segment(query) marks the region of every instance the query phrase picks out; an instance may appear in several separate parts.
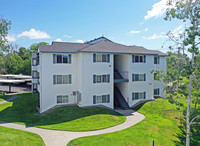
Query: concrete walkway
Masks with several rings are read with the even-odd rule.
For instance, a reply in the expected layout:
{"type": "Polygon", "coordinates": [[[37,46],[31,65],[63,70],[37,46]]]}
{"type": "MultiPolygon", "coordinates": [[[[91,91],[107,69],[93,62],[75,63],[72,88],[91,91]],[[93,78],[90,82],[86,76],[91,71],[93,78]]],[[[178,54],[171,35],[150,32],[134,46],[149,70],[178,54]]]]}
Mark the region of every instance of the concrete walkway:
{"type": "Polygon", "coordinates": [[[11,95],[11,98],[7,99],[4,100],[0,102],[0,104],[5,104],[3,103],[9,102],[19,97],[18,95],[11,95]]]}
{"type": "Polygon", "coordinates": [[[137,112],[135,112],[132,110],[115,110],[118,112],[125,115],[126,116],[126,120],[124,123],[117,125],[116,126],[100,130],[93,131],[79,132],[64,131],[52,130],[44,129],[33,127],[27,127],[24,125],[17,124],[0,121],[0,126],[27,131],[35,133],[41,136],[46,146],[65,146],[72,140],[81,137],[96,135],[102,134],[119,131],[130,127],[138,123],[144,119],[145,117],[144,115],[137,112]]]}

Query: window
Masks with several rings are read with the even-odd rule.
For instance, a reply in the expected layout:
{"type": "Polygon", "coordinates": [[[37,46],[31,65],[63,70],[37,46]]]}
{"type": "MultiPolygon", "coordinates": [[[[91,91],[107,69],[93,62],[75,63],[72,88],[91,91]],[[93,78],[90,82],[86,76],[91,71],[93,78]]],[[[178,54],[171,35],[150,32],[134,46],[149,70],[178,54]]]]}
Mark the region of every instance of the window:
{"type": "Polygon", "coordinates": [[[68,59],[69,61],[68,55],[63,55],[63,63],[68,63],[69,62],[68,59]]]}
{"type": "Polygon", "coordinates": [[[57,97],[57,103],[68,103],[68,95],[60,95],[58,96],[57,97]]]}
{"type": "Polygon", "coordinates": [[[33,71],[32,74],[32,78],[36,79],[39,78],[39,72],[35,71],[33,71]]]}
{"type": "Polygon", "coordinates": [[[62,55],[57,55],[57,63],[62,63],[62,55]]]}
{"type": "Polygon", "coordinates": [[[93,54],[93,62],[110,62],[110,54],[93,54]]]}
{"type": "Polygon", "coordinates": [[[146,74],[132,74],[132,81],[146,81],[146,74]]]}
{"type": "Polygon", "coordinates": [[[146,92],[133,92],[132,95],[132,100],[145,99],[146,99],[146,92]]]}
{"type": "Polygon", "coordinates": [[[160,64],[160,57],[154,57],[154,64],[160,64]]]}
{"type": "Polygon", "coordinates": [[[71,54],[65,55],[61,55],[53,54],[53,62],[54,64],[59,63],[60,64],[61,63],[66,64],[70,64],[71,62],[71,54]]]}
{"type": "Polygon", "coordinates": [[[72,82],[72,78],[71,80],[72,76],[70,75],[53,75],[53,82],[54,86],[56,84],[71,84],[72,82]]]}
{"type": "Polygon", "coordinates": [[[97,95],[99,96],[94,95],[93,98],[93,104],[100,103],[109,103],[110,101],[110,95],[109,94],[107,95],[97,95]]]}
{"type": "Polygon", "coordinates": [[[57,75],[57,84],[62,84],[62,75],[57,75]]]}
{"type": "Polygon", "coordinates": [[[62,103],[62,96],[57,96],[57,103],[62,103]]]}
{"type": "Polygon", "coordinates": [[[108,74],[106,75],[93,75],[93,83],[110,83],[110,75],[108,74]]]}
{"type": "Polygon", "coordinates": [[[146,63],[146,56],[144,55],[132,55],[132,63],[146,63]]]}
{"type": "Polygon", "coordinates": [[[159,91],[160,93],[159,88],[155,88],[157,89],[154,89],[154,95],[158,95],[157,96],[160,94],[159,91]]]}

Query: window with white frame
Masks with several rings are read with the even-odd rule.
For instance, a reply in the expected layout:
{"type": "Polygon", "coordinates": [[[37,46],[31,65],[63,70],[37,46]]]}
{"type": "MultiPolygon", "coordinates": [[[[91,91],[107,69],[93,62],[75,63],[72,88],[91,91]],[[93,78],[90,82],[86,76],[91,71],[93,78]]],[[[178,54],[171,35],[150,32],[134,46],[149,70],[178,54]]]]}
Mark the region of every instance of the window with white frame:
{"type": "Polygon", "coordinates": [[[110,101],[110,95],[108,94],[106,95],[94,95],[93,98],[93,104],[102,103],[109,103],[110,101]]]}
{"type": "Polygon", "coordinates": [[[110,60],[110,54],[93,54],[93,62],[108,62],[109,64],[110,60]]]}
{"type": "Polygon", "coordinates": [[[60,55],[58,54],[53,54],[53,63],[56,64],[71,64],[71,54],[60,55]]]}
{"type": "Polygon", "coordinates": [[[160,57],[154,57],[154,64],[160,64],[160,57]]]}
{"type": "Polygon", "coordinates": [[[146,99],[146,92],[133,92],[132,95],[132,100],[146,99]]]}
{"type": "Polygon", "coordinates": [[[58,95],[57,98],[57,103],[68,103],[68,95],[58,95]]]}
{"type": "Polygon", "coordinates": [[[144,55],[132,55],[132,63],[146,63],[146,56],[144,55]]]}
{"type": "Polygon", "coordinates": [[[154,96],[159,96],[160,94],[160,90],[161,89],[157,88],[155,89],[154,90],[154,96]]]}
{"type": "Polygon", "coordinates": [[[109,74],[106,74],[102,75],[93,75],[93,83],[110,83],[110,75],[109,74]]]}
{"type": "Polygon", "coordinates": [[[135,81],[146,81],[146,74],[132,74],[132,79],[133,83],[135,81]]]}
{"type": "Polygon", "coordinates": [[[71,74],[69,75],[53,75],[53,83],[54,85],[59,84],[71,84],[72,82],[72,75],[71,74]]]}

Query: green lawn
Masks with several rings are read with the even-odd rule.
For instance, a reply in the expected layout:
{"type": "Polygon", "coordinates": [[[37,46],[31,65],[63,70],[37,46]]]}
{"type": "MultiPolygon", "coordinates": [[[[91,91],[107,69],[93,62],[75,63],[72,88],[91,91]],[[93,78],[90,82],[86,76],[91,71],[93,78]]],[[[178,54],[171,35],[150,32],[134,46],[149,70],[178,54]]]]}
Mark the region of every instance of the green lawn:
{"type": "Polygon", "coordinates": [[[45,145],[41,137],[36,134],[29,132],[18,130],[9,128],[1,127],[0,125],[0,146],[37,146],[35,145],[39,146],[43,146],[45,145]]]}
{"type": "Polygon", "coordinates": [[[158,146],[171,146],[176,145],[179,140],[177,136],[180,132],[179,128],[178,127],[180,121],[176,119],[178,117],[180,113],[176,110],[176,105],[170,103],[166,100],[162,99],[157,99],[154,101],[145,103],[138,111],[138,112],[143,113],[146,117],[143,121],[127,129],[117,132],[95,136],[85,137],[76,139],[72,141],[67,145],[72,146],[76,145],[81,146],[91,146],[95,145],[118,146],[151,146],[153,140],[155,141],[155,145],[158,146]]]}
{"type": "Polygon", "coordinates": [[[34,126],[49,129],[63,130],[74,131],[87,131],[107,128],[113,126],[117,125],[125,121],[126,117],[111,110],[99,107],[94,107],[82,108],[70,106],[68,107],[62,107],[54,109],[54,110],[46,115],[39,115],[39,114],[36,108],[37,104],[37,94],[33,95],[30,93],[24,93],[26,94],[21,94],[19,95],[20,97],[16,99],[12,102],[10,102],[0,105],[0,120],[5,121],[23,124],[25,124],[29,126],[34,126]]]}
{"type": "Polygon", "coordinates": [[[11,97],[10,95],[1,96],[3,95],[1,93],[0,95],[0,102],[7,99],[11,97]]]}

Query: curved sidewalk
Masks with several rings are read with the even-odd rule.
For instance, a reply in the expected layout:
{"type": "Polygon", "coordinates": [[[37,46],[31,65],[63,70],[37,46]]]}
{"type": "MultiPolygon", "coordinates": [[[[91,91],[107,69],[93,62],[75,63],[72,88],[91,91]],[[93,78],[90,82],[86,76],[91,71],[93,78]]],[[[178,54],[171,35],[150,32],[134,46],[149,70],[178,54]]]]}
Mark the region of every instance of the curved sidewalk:
{"type": "Polygon", "coordinates": [[[135,112],[132,110],[127,110],[125,111],[121,110],[116,111],[119,112],[125,115],[126,116],[126,120],[124,123],[117,125],[116,126],[100,130],[92,131],[80,132],[64,131],[52,130],[44,129],[33,127],[27,127],[24,125],[17,124],[0,121],[0,126],[16,129],[32,132],[37,134],[41,136],[46,146],[53,146],[57,145],[61,146],[65,146],[72,140],[81,137],[96,135],[114,132],[122,130],[130,127],[138,123],[144,119],[145,117],[144,115],[137,112],[135,112]]]}

